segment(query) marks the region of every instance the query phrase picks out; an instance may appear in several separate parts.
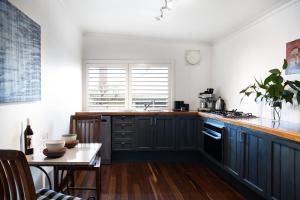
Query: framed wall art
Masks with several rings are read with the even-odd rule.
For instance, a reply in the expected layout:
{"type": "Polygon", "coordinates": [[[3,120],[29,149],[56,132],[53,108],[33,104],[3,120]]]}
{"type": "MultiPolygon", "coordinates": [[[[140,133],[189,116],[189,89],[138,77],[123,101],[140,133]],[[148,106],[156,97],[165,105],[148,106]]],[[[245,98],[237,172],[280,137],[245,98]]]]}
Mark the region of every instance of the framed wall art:
{"type": "Polygon", "coordinates": [[[6,0],[0,0],[0,103],[24,102],[33,101],[37,101],[41,99],[41,27],[35,22],[27,16],[6,0]]]}
{"type": "Polygon", "coordinates": [[[288,67],[286,71],[286,73],[287,75],[292,74],[300,74],[300,39],[287,43],[286,52],[286,58],[288,63],[288,67]]]}

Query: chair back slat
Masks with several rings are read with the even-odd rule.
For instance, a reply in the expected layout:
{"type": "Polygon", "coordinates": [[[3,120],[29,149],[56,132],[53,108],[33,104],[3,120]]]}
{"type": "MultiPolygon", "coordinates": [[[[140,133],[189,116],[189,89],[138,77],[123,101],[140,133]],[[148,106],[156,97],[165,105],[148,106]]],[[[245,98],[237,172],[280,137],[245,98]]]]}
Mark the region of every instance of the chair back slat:
{"type": "Polygon", "coordinates": [[[100,142],[101,130],[100,126],[101,122],[101,116],[97,115],[90,116],[76,115],[72,115],[70,119],[70,133],[76,133],[78,139],[80,143],[93,143],[100,142]]]}
{"type": "Polygon", "coordinates": [[[10,192],[7,179],[6,176],[5,168],[3,167],[3,163],[4,162],[0,161],[0,176],[3,187],[3,190],[0,191],[1,195],[2,197],[3,195],[3,199],[9,199],[10,197],[10,192]]]}
{"type": "Polygon", "coordinates": [[[2,162],[4,168],[6,172],[6,176],[8,181],[8,186],[10,189],[10,193],[11,199],[17,199],[17,191],[15,187],[16,187],[16,186],[13,173],[12,172],[12,167],[10,165],[9,161],[6,160],[2,162]]]}
{"type": "MultiPolygon", "coordinates": [[[[19,174],[17,164],[16,166],[16,162],[12,162],[10,163],[12,167],[12,168],[16,183],[17,191],[19,191],[20,194],[24,194],[24,191],[22,186],[23,184],[21,179],[19,175],[17,174],[19,174]]],[[[18,197],[20,198],[18,199],[23,200],[24,198],[24,196],[22,195],[18,197]]],[[[26,183],[27,182],[23,183],[26,184],[26,183]]]]}
{"type": "Polygon", "coordinates": [[[33,181],[27,161],[25,156],[22,152],[14,150],[0,150],[0,189],[0,199],[7,200],[17,199],[20,200],[36,200],[36,196],[33,181]]]}

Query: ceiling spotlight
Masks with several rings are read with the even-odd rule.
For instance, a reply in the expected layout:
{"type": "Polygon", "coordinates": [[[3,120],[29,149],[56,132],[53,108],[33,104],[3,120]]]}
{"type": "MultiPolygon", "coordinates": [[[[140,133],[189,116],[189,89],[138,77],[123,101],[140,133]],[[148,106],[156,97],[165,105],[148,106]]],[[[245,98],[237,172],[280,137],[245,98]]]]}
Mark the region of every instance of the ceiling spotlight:
{"type": "Polygon", "coordinates": [[[160,10],[161,14],[158,16],[154,18],[158,21],[159,21],[164,18],[165,10],[171,10],[173,7],[173,0],[164,0],[164,5],[162,6],[160,10]]]}

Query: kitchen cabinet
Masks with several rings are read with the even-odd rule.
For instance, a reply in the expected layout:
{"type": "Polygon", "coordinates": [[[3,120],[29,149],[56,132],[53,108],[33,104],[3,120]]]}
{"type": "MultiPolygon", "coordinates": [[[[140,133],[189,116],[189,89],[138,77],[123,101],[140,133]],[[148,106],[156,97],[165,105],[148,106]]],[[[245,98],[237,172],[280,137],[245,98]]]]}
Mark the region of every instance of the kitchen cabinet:
{"type": "Polygon", "coordinates": [[[199,151],[203,152],[204,148],[204,135],[202,131],[203,129],[203,120],[200,118],[198,118],[198,126],[197,130],[198,148],[199,151]]]}
{"type": "Polygon", "coordinates": [[[136,117],[136,150],[152,150],[153,148],[153,121],[154,121],[152,116],[140,116],[136,117]]]}
{"type": "Polygon", "coordinates": [[[178,117],[176,120],[176,148],[179,150],[196,150],[197,148],[197,139],[198,141],[197,134],[197,127],[198,123],[197,121],[198,117],[183,116],[182,117],[178,117]]]}
{"type": "Polygon", "coordinates": [[[269,193],[271,199],[290,200],[296,200],[300,199],[300,170],[299,172],[300,166],[300,144],[296,142],[286,140],[274,137],[271,142],[270,146],[271,154],[270,159],[267,160],[270,164],[268,178],[269,176],[269,193]]]}
{"type": "Polygon", "coordinates": [[[175,122],[174,117],[164,116],[154,117],[154,127],[153,131],[154,135],[154,148],[157,150],[174,150],[175,148],[175,122]]]}
{"type": "Polygon", "coordinates": [[[241,136],[240,140],[241,150],[241,160],[242,164],[241,169],[241,177],[246,184],[257,192],[264,196],[266,192],[267,188],[267,141],[264,134],[259,132],[248,129],[241,129],[241,136]]]}
{"type": "Polygon", "coordinates": [[[135,117],[129,116],[115,116],[113,117],[112,118],[112,150],[115,151],[127,151],[134,150],[135,144],[136,127],[135,126],[135,117]]]}
{"type": "Polygon", "coordinates": [[[265,134],[255,131],[230,124],[226,124],[226,128],[224,134],[223,140],[223,144],[224,168],[230,173],[245,183],[246,185],[262,195],[265,196],[267,188],[267,142],[265,138],[265,134]]]}
{"type": "Polygon", "coordinates": [[[152,117],[145,116],[141,117],[137,117],[136,120],[137,131],[136,142],[136,149],[139,150],[174,150],[175,148],[175,124],[174,117],[170,116],[156,116],[152,117]]]}
{"type": "Polygon", "coordinates": [[[224,125],[226,126],[225,130],[223,134],[223,150],[224,166],[229,172],[235,176],[240,176],[241,170],[241,145],[240,141],[241,135],[240,127],[239,127],[229,124],[224,125]]]}

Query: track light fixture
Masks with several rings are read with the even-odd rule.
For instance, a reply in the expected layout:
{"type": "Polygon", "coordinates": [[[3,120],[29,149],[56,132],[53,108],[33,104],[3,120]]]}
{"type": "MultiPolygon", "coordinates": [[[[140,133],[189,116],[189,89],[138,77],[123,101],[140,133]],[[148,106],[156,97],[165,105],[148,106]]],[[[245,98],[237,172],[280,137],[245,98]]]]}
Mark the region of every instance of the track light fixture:
{"type": "Polygon", "coordinates": [[[159,21],[164,18],[165,12],[165,11],[170,10],[173,8],[173,0],[164,0],[164,5],[161,7],[160,12],[161,14],[158,16],[154,18],[158,21],[159,21]]]}

